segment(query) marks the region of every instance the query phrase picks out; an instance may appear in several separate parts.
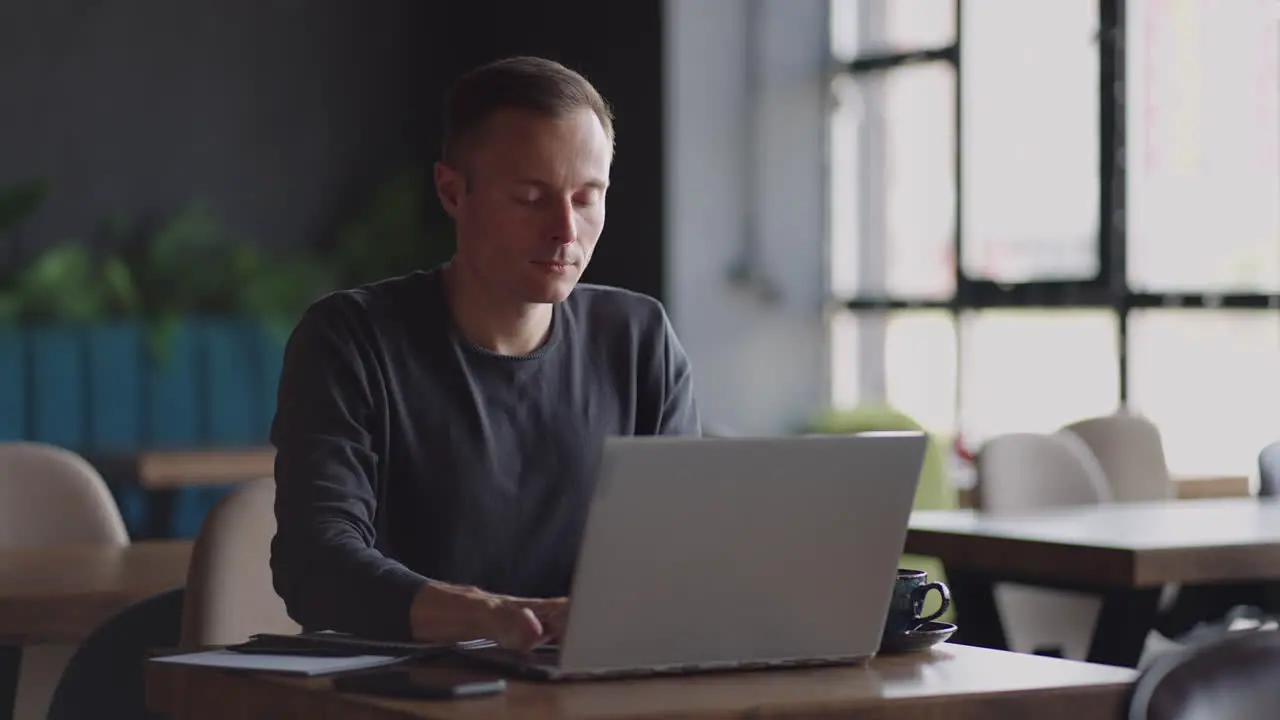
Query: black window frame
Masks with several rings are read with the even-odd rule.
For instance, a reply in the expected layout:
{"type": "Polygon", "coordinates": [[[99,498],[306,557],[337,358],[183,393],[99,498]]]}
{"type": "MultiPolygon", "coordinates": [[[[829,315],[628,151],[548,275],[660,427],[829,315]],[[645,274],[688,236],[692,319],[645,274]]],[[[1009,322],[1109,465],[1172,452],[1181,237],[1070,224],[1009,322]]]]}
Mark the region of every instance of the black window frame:
{"type": "MultiPolygon", "coordinates": [[[[954,43],[943,47],[861,55],[840,63],[839,71],[855,78],[871,73],[890,72],[898,68],[942,61],[950,64],[955,72],[955,193],[953,242],[956,289],[950,298],[926,299],[857,293],[834,298],[839,305],[858,316],[900,310],[946,309],[959,332],[961,313],[993,309],[1105,309],[1115,313],[1118,330],[1119,403],[1122,408],[1129,401],[1129,318],[1131,310],[1149,308],[1274,311],[1280,308],[1280,293],[1198,292],[1141,292],[1130,289],[1127,279],[1126,130],[1126,0],[1098,0],[1099,22],[1097,41],[1099,56],[1099,170],[1098,275],[1086,279],[1006,283],[967,277],[963,264],[964,161],[963,120],[964,86],[961,49],[965,0],[953,0],[955,27],[954,43]]],[[[962,384],[962,354],[956,354],[958,389],[962,384]]]]}

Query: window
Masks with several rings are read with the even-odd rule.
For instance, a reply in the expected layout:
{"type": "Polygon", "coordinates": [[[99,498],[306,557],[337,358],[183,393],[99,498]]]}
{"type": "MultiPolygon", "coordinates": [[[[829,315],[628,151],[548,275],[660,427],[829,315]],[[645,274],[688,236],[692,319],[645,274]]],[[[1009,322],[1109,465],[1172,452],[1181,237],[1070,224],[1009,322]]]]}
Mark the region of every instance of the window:
{"type": "Polygon", "coordinates": [[[957,360],[958,349],[954,318],[950,313],[930,310],[914,310],[893,313],[890,318],[885,339],[886,393],[888,402],[913,417],[925,427],[948,432],[956,426],[957,360]]]}
{"type": "Polygon", "coordinates": [[[953,43],[955,36],[955,0],[831,0],[831,43],[833,55],[840,60],[849,61],[863,55],[908,52],[924,48],[947,46],[953,43]]]}
{"type": "Polygon", "coordinates": [[[938,298],[951,297],[955,288],[954,246],[955,162],[955,70],[947,63],[935,62],[857,77],[844,76],[832,85],[838,104],[830,123],[831,178],[830,193],[832,247],[831,284],[836,293],[938,298]]]}
{"type": "Polygon", "coordinates": [[[1098,27],[1097,3],[1086,0],[977,0],[964,2],[960,62],[964,86],[962,116],[964,225],[963,266],[968,276],[1006,282],[1092,278],[1098,274],[1099,135],[1098,52],[1094,41],[1098,27]]]}
{"type": "Polygon", "coordinates": [[[1136,289],[1152,292],[1280,292],[1280,86],[1276,0],[1237,0],[1210,4],[1196,0],[1146,0],[1130,3],[1128,73],[1129,138],[1128,196],[1129,280],[1136,289]]]}
{"type": "Polygon", "coordinates": [[[863,402],[874,401],[874,397],[867,397],[875,392],[868,387],[870,383],[862,383],[862,370],[858,352],[860,348],[857,316],[850,312],[838,311],[832,317],[829,324],[829,336],[831,360],[831,386],[832,404],[839,409],[851,408],[863,402]]]}
{"type": "Polygon", "coordinates": [[[1243,310],[1216,310],[1154,309],[1133,311],[1129,335],[1131,406],[1151,419],[1161,431],[1167,463],[1174,475],[1251,474],[1256,468],[1257,456],[1263,446],[1280,438],[1280,320],[1274,313],[1243,310]]]}
{"type": "Polygon", "coordinates": [[[1113,413],[1119,404],[1118,325],[1115,314],[1105,310],[1034,310],[1017,309],[968,312],[961,317],[961,431],[966,443],[979,442],[994,435],[1012,432],[1052,432],[1073,421],[1113,413]]]}
{"type": "Polygon", "coordinates": [[[833,107],[830,131],[831,283],[842,310],[832,314],[833,400],[840,405],[888,401],[937,431],[960,430],[970,443],[1007,431],[1045,431],[1125,406],[1151,417],[1161,429],[1170,468],[1176,474],[1249,473],[1262,446],[1280,437],[1274,409],[1280,406],[1280,133],[1280,3],[1270,0],[1213,3],[1189,0],[832,0],[832,49],[844,68],[832,79],[833,107]]]}
{"type": "Polygon", "coordinates": [[[833,404],[839,408],[850,408],[862,403],[886,402],[911,416],[925,427],[937,432],[950,433],[956,426],[956,396],[957,346],[955,324],[950,312],[935,310],[906,310],[889,312],[838,313],[832,320],[833,378],[833,404]]]}

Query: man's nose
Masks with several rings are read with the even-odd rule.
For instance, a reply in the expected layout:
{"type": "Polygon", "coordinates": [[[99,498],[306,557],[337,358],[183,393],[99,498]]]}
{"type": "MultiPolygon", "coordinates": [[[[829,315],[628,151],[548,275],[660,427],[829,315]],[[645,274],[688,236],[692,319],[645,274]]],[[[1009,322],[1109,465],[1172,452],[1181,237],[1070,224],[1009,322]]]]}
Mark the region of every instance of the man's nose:
{"type": "Polygon", "coordinates": [[[562,245],[568,245],[574,243],[577,237],[577,216],[572,201],[567,198],[557,203],[550,211],[552,215],[549,219],[550,227],[549,237],[562,245]]]}

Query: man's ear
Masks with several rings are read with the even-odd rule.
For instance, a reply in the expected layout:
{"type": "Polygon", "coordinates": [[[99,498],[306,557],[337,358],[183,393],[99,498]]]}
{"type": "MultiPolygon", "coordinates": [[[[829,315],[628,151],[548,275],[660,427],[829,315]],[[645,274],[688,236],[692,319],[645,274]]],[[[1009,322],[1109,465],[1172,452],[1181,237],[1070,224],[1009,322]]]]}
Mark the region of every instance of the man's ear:
{"type": "Polygon", "coordinates": [[[467,187],[466,178],[461,172],[443,162],[436,162],[433,167],[434,180],[438,196],[445,211],[451,217],[455,217],[462,197],[466,193],[467,187]]]}

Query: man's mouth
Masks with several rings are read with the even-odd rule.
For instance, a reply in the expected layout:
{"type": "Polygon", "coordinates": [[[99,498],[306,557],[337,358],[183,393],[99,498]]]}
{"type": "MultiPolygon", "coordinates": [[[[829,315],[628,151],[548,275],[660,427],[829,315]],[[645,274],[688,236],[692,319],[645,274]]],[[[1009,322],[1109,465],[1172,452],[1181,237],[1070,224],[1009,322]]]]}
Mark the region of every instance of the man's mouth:
{"type": "Polygon", "coordinates": [[[560,273],[566,272],[575,264],[566,262],[552,261],[534,261],[534,264],[549,272],[560,273]]]}

